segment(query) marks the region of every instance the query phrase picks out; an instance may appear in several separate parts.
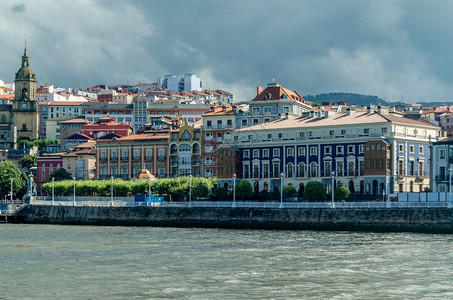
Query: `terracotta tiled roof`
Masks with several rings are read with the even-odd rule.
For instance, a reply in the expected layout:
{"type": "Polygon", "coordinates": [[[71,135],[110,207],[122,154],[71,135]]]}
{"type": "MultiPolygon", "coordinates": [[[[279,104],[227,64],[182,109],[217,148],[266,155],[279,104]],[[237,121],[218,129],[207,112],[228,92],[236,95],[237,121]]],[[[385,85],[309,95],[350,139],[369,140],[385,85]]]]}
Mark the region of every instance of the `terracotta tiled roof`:
{"type": "Polygon", "coordinates": [[[282,87],[283,86],[277,85],[272,85],[274,86],[269,86],[256,96],[252,101],[260,101],[283,100],[290,100],[302,102],[306,102],[305,101],[296,91],[292,91],[282,87]]]}
{"type": "Polygon", "coordinates": [[[87,102],[81,101],[52,101],[47,104],[50,106],[79,106],[86,103],[87,102]]]}
{"type": "Polygon", "coordinates": [[[136,135],[131,135],[119,138],[118,139],[117,141],[120,142],[126,141],[145,140],[164,140],[169,138],[169,135],[154,135],[138,134],[134,134],[136,135]]]}

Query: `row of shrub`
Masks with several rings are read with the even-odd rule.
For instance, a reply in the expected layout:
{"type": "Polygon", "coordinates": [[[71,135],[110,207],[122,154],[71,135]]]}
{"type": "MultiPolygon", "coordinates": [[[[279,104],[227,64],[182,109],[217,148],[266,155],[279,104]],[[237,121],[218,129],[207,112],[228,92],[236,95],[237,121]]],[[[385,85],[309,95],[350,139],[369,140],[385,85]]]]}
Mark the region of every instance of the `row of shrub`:
{"type": "MultiPolygon", "coordinates": [[[[151,190],[152,194],[160,196],[168,196],[171,201],[175,201],[188,200],[190,185],[190,177],[180,177],[178,178],[172,178],[160,179],[151,181],[151,190]]],[[[111,196],[112,184],[112,180],[90,180],[88,181],[75,181],[75,191],[77,196],[111,196]]],[[[150,184],[149,180],[145,179],[134,181],[118,179],[113,179],[113,196],[117,197],[148,193],[150,184]]],[[[207,197],[212,189],[217,185],[217,178],[211,178],[193,177],[191,181],[192,199],[207,197]]],[[[62,181],[55,181],[53,185],[51,181],[43,185],[44,190],[48,195],[52,195],[52,186],[54,190],[54,195],[59,196],[71,196],[74,192],[74,180],[64,180],[62,181]]]]}

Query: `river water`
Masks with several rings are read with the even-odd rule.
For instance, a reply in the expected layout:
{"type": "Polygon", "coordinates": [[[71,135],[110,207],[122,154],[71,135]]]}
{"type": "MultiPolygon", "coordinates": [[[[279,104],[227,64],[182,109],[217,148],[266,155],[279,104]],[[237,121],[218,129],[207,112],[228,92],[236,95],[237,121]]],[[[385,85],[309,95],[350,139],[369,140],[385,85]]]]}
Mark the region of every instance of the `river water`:
{"type": "Polygon", "coordinates": [[[0,224],[0,299],[453,299],[453,236],[406,233],[379,233],[245,230],[196,229],[137,227],[109,227],[0,224]]]}

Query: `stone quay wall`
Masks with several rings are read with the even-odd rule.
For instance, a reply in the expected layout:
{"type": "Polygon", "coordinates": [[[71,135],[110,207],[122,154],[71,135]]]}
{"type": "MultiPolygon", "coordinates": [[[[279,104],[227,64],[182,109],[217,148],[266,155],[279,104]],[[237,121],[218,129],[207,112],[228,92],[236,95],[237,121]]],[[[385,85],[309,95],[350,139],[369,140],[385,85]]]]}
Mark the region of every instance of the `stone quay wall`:
{"type": "Polygon", "coordinates": [[[27,205],[17,212],[18,219],[25,223],[83,225],[132,226],[148,226],[222,228],[304,230],[341,230],[364,231],[402,231],[444,233],[453,233],[453,209],[443,208],[400,208],[378,209],[291,209],[235,208],[165,207],[110,207],[27,205]]]}

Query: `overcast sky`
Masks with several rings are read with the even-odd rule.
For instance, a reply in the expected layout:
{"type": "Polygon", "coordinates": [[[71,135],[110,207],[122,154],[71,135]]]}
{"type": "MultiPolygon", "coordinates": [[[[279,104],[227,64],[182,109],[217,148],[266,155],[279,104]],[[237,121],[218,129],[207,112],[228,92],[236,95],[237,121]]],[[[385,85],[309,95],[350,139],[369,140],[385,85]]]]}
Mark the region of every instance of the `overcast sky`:
{"type": "Polygon", "coordinates": [[[135,84],[139,82],[154,82],[165,74],[182,75],[189,72],[197,74],[206,89],[222,89],[234,92],[236,101],[251,100],[256,92],[256,86],[266,86],[273,78],[284,87],[297,91],[302,95],[336,92],[346,92],[376,95],[388,101],[449,101],[453,99],[453,36],[452,31],[453,1],[368,1],[304,0],[284,1],[269,0],[249,1],[240,0],[216,1],[174,1],[170,0],[150,1],[120,1],[58,0],[22,1],[0,0],[0,33],[3,38],[0,44],[0,79],[12,82],[21,62],[25,38],[32,68],[37,75],[39,85],[50,84],[66,87],[86,87],[101,83],[114,84],[135,84]]]}

